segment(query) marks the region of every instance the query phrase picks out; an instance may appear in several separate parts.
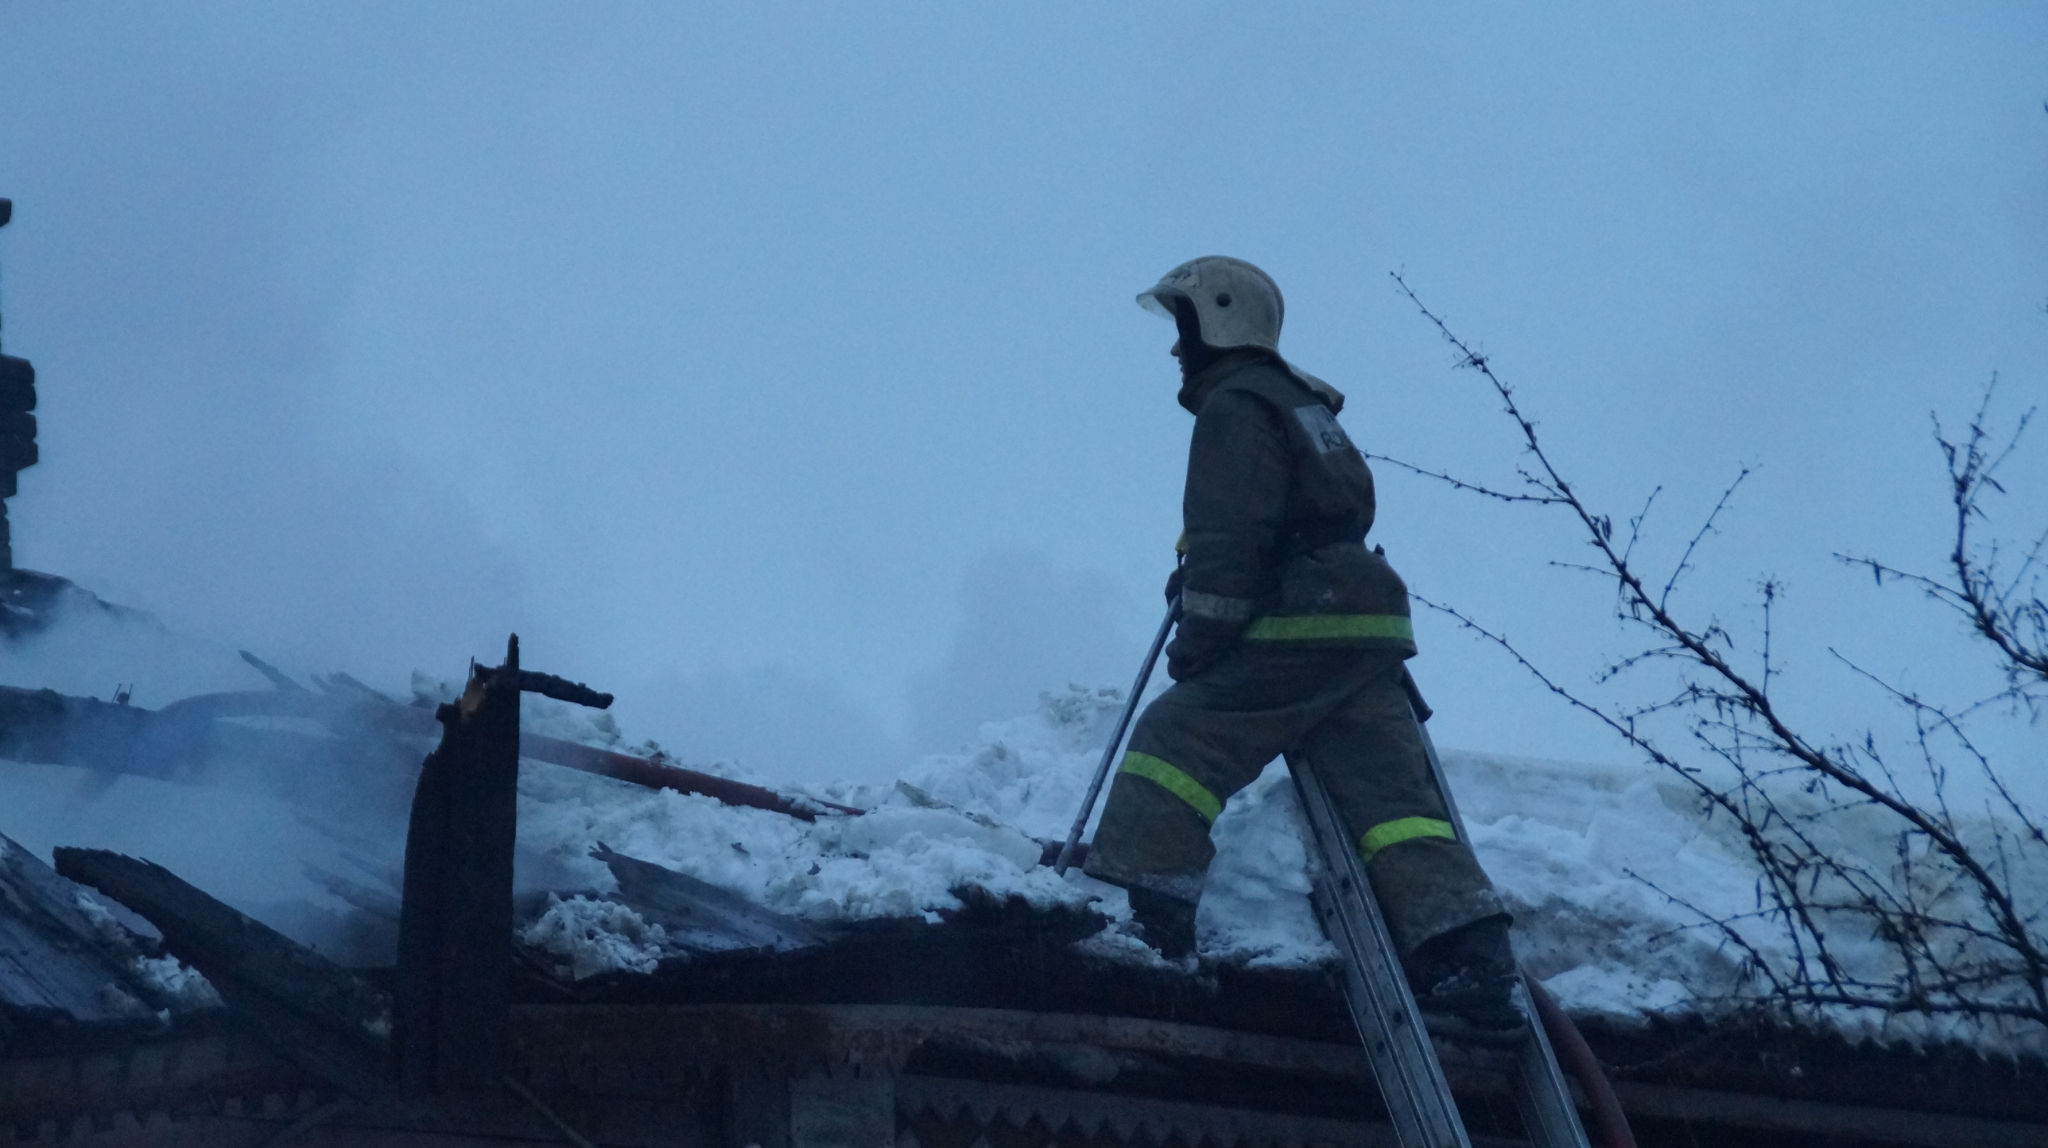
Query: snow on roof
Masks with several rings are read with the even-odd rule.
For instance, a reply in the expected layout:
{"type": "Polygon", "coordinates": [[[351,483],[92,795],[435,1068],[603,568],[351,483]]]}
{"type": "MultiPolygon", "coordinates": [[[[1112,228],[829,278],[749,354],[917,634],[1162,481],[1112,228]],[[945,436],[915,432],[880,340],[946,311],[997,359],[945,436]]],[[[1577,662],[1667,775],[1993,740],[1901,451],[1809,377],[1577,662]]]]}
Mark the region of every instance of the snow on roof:
{"type": "MultiPolygon", "coordinates": [[[[960,904],[953,891],[966,885],[1045,907],[1087,905],[1127,923],[1129,909],[1121,891],[1073,872],[1063,879],[1039,863],[1044,842],[1064,837],[1122,700],[1115,690],[1072,688],[1045,696],[1034,714],[988,725],[959,752],[929,756],[891,785],[835,787],[822,796],[871,810],[860,817],[824,817],[813,823],[676,793],[651,791],[530,761],[521,773],[520,844],[558,863],[561,888],[611,889],[610,873],[588,854],[597,843],[711,883],[782,914],[823,921],[935,915],[960,904]]],[[[1739,955],[1695,910],[1733,919],[1756,910],[1754,869],[1733,826],[1707,818],[1688,786],[1648,765],[1602,766],[1449,751],[1444,756],[1452,787],[1483,863],[1517,916],[1516,943],[1524,962],[1571,1011],[1619,1022],[1730,1014],[1759,1002],[1739,955]]],[[[1214,827],[1218,850],[1197,921],[1202,958],[1255,966],[1303,967],[1335,959],[1308,907],[1309,869],[1295,796],[1283,765],[1276,763],[1230,803],[1214,827]]],[[[617,969],[644,971],[668,954],[660,929],[621,905],[572,896],[556,899],[524,937],[582,976],[617,969]]],[[[2043,1052],[2042,1034],[2020,1027],[2004,1030],[1964,1018],[1886,1017],[1845,1011],[1824,1018],[1848,1038],[1962,1041],[1998,1052],[2043,1052]]],[[[1160,964],[1152,950],[1115,928],[1082,944],[1108,959],[1160,964]]],[[[1883,963],[1888,954],[1874,939],[1838,938],[1850,960],[1883,963]]],[[[1785,942],[1761,925],[1744,931],[1766,955],[1779,955],[1785,942]]],[[[1882,857],[1890,841],[1877,832],[1840,845],[1882,857]]],[[[575,734],[569,713],[556,712],[553,733],[575,734]]],[[[616,739],[616,731],[587,729],[586,738],[616,739]]]]}
{"type": "MultiPolygon", "coordinates": [[[[577,896],[615,888],[609,868],[589,855],[597,845],[695,877],[783,915],[821,922],[927,916],[958,905],[952,891],[967,886],[1049,907],[1090,904],[1123,923],[1129,910],[1121,892],[1072,872],[1063,880],[1039,863],[1044,843],[1064,836],[1121,702],[1118,690],[1072,687],[1046,695],[1034,713],[984,726],[968,746],[916,762],[891,784],[834,786],[817,794],[870,812],[806,821],[527,761],[520,784],[521,881],[557,896],[526,936],[577,975],[642,968],[686,950],[685,939],[615,903],[577,896]]],[[[1756,911],[1756,870],[1734,826],[1708,817],[1683,782],[1646,764],[1597,765],[1446,751],[1445,764],[1479,856],[1517,915],[1516,944],[1525,963],[1571,1011],[1631,1024],[1653,1017],[1724,1016],[1758,1001],[1740,956],[1699,914],[1735,919],[1756,911]]],[[[343,869],[334,844],[302,831],[289,800],[131,777],[111,791],[126,802],[119,815],[77,807],[67,767],[9,767],[11,831],[21,834],[71,833],[105,830],[91,841],[37,840],[38,845],[82,843],[156,854],[199,884],[294,932],[278,905],[325,902],[292,860],[343,869]],[[271,856],[275,864],[247,866],[251,855],[271,856]],[[266,878],[234,885],[236,872],[266,878]]],[[[1290,780],[1277,764],[1232,800],[1214,828],[1218,850],[1197,924],[1202,954],[1208,960],[1286,969],[1334,959],[1308,908],[1309,869],[1290,780]]],[[[9,681],[74,689],[142,668],[151,700],[246,683],[252,672],[229,653],[129,619],[90,612],[86,621],[39,642],[0,644],[9,681]]],[[[1850,1038],[1965,1041],[1989,1052],[2046,1052],[2039,1027],[2004,1029],[1971,1020],[1840,1012],[1823,1018],[1850,1038]]],[[[606,714],[528,697],[527,730],[616,750],[623,737],[606,714]]],[[[1848,818],[1836,848],[1890,865],[1894,840],[1881,824],[1848,818]]],[[[1115,928],[1083,944],[1108,959],[1156,963],[1153,952],[1115,928]]],[[[1842,958],[1881,972],[1891,954],[1868,936],[1832,936],[1842,958]]],[[[1787,956],[1783,935],[1754,917],[1737,925],[1766,957],[1787,956]]],[[[2026,905],[2048,904],[2044,873],[2017,888],[2026,905]]],[[[363,844],[395,869],[404,827],[387,842],[363,844]]]]}

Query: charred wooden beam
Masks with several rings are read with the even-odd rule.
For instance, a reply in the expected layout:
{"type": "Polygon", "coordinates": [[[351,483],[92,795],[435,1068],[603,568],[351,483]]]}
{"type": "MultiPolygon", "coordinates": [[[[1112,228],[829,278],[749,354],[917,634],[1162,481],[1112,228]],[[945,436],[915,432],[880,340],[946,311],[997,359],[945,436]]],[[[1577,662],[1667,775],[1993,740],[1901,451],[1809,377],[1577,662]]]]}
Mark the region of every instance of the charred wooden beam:
{"type": "MultiPolygon", "coordinates": [[[[727,805],[767,810],[810,822],[823,813],[858,815],[866,812],[856,807],[808,797],[792,797],[767,788],[541,734],[521,733],[518,750],[523,757],[651,788],[708,796],[727,805]]],[[[431,732],[433,726],[425,711],[358,690],[357,713],[395,732],[418,734],[431,732]]],[[[522,690],[605,709],[613,697],[580,684],[529,671],[521,676],[522,690]]]]}
{"type": "Polygon", "coordinates": [[[152,711],[86,698],[72,697],[52,691],[0,687],[0,757],[27,762],[74,765],[127,772],[122,766],[139,757],[157,757],[167,759],[166,772],[196,749],[196,740],[182,723],[152,723],[152,711]]]}
{"type": "Polygon", "coordinates": [[[513,862],[516,833],[520,698],[523,689],[598,706],[610,705],[610,696],[550,675],[521,670],[517,634],[509,639],[505,662],[496,668],[473,666],[463,697],[434,711],[443,731],[441,743],[424,761],[410,814],[399,921],[395,1043],[400,1084],[410,1094],[476,1093],[499,1088],[505,1076],[508,1021],[513,973],[513,862]]]}
{"type": "MultiPolygon", "coordinates": [[[[171,780],[190,780],[203,774],[211,760],[334,761],[337,768],[369,759],[382,766],[389,750],[377,736],[426,737],[438,732],[435,715],[391,700],[347,679],[344,692],[315,694],[256,658],[250,663],[271,678],[279,689],[194,696],[155,710],[38,690],[0,687],[0,759],[66,765],[171,780]],[[338,736],[339,741],[280,730],[251,728],[225,719],[289,715],[319,721],[338,736]]],[[[809,821],[825,813],[860,814],[864,810],[823,800],[786,795],[767,788],[529,732],[519,737],[520,756],[648,787],[707,796],[729,805],[766,810],[809,821]]],[[[611,697],[547,674],[520,678],[522,690],[594,705],[611,697]]]]}
{"type": "Polygon", "coordinates": [[[555,675],[531,671],[521,671],[519,678],[519,689],[523,692],[535,693],[558,700],[602,710],[609,708],[615,697],[611,694],[598,691],[582,683],[573,682],[555,675]]]}
{"type": "Polygon", "coordinates": [[[159,710],[42,690],[0,686],[0,760],[76,767],[187,783],[203,779],[214,762],[276,762],[296,765],[291,773],[259,774],[255,783],[284,796],[304,797],[306,776],[325,765],[325,774],[346,775],[358,786],[368,773],[380,778],[407,759],[394,757],[395,742],[374,725],[353,725],[320,707],[316,699],[280,693],[248,692],[206,695],[185,699],[159,710]],[[279,729],[253,728],[228,719],[254,716],[297,716],[328,722],[339,737],[326,737],[279,729]]]}
{"type": "Polygon", "coordinates": [[[766,788],[559,739],[535,734],[524,734],[520,742],[522,755],[542,761],[648,787],[708,796],[729,805],[768,810],[811,822],[822,812],[856,815],[865,812],[859,808],[811,798],[794,798],[766,788]]]}
{"type": "MultiPolygon", "coordinates": [[[[37,423],[32,411],[36,408],[33,366],[26,360],[0,354],[0,499],[15,496],[17,471],[37,464],[39,456],[36,440],[37,423]]],[[[11,572],[13,568],[10,532],[4,502],[0,501],[0,572],[11,572]]],[[[11,200],[0,199],[0,227],[5,227],[12,215],[11,200]]]]}
{"type": "Polygon", "coordinates": [[[425,760],[413,800],[406,847],[395,992],[395,1041],[400,1082],[413,1095],[495,1089],[503,1075],[512,970],[513,874],[519,746],[520,675],[516,635],[501,667],[475,667],[462,697],[434,713],[444,730],[441,744],[425,760]]]}
{"type": "Polygon", "coordinates": [[[231,1013],[283,1057],[347,1093],[368,1101],[389,1092],[384,1069],[385,1039],[390,1024],[383,998],[368,984],[323,957],[215,899],[160,866],[107,851],[59,847],[54,851],[55,869],[64,877],[93,887],[145,917],[163,934],[165,948],[205,974],[231,1013]]]}

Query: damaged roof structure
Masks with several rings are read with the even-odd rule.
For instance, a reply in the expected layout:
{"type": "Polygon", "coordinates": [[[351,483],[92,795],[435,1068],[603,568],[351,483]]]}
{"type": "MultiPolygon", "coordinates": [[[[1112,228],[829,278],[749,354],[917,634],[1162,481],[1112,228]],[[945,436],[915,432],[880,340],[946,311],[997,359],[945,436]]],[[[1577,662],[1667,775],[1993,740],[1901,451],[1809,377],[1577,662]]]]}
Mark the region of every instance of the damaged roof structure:
{"type": "MultiPolygon", "coordinates": [[[[1162,962],[1117,928],[1115,906],[1050,873],[1056,847],[950,793],[902,781],[881,800],[832,800],[687,768],[580,733],[534,702],[603,707],[605,694],[521,667],[515,638],[502,665],[473,668],[458,697],[426,689],[408,705],[341,673],[305,683],[244,654],[271,688],[190,696],[156,709],[36,688],[0,687],[0,769],[62,768],[93,777],[260,789],[305,810],[347,811],[403,843],[308,820],[341,842],[334,866],[302,862],[304,878],[343,908],[320,930],[277,928],[156,863],[110,850],[57,846],[46,861],[4,834],[27,832],[0,807],[0,1145],[480,1146],[512,1143],[757,1148],[1315,1148],[1395,1143],[1369,1067],[1320,943],[1238,937],[1186,965],[1162,962]],[[663,803],[650,816],[749,817],[750,831],[661,840],[641,821],[604,815],[564,778],[663,803]],[[924,886],[860,876],[886,850],[924,886]],[[972,849],[926,847],[951,833],[972,849]]],[[[1626,1006],[1558,1020],[1588,1105],[1612,1089],[1642,1145],[2032,1145],[2048,1143],[2048,1065],[2001,1049],[1790,1028],[1753,1013],[1697,1015],[1626,1006]]],[[[0,513],[0,640],[22,640],[78,615],[150,624],[62,579],[13,568],[0,513]]],[[[1498,1052],[1444,1045],[1445,1070],[1479,1143],[1518,1143],[1522,1129],[1498,1052]]],[[[0,355],[0,492],[36,460],[33,367],[0,355]]],[[[1605,938],[1574,934],[1584,921],[1525,897],[1546,974],[1563,983],[1605,938]]],[[[1230,891],[1235,907],[1303,902],[1299,849],[1230,891]]],[[[1028,791],[1045,761],[999,739],[979,764],[1028,791]]],[[[1086,692],[1048,700],[1054,726],[1099,751],[1086,692]]],[[[1291,840],[1291,814],[1269,801],[1267,846],[1291,840]]],[[[1049,783],[1029,798],[1071,814],[1071,794],[1049,783]]],[[[290,862],[252,854],[252,868],[290,862]]]]}
{"type": "MultiPolygon", "coordinates": [[[[196,698],[156,711],[41,692],[9,691],[0,701],[8,757],[190,778],[226,740],[261,734],[269,753],[322,748],[366,788],[412,788],[403,873],[323,880],[391,945],[392,962],[351,967],[325,957],[151,863],[102,850],[58,848],[49,866],[10,841],[0,844],[0,1144],[456,1144],[1065,1146],[1393,1144],[1391,1132],[1329,967],[1206,961],[1194,968],[1119,959],[1089,945],[1111,923],[1097,907],[960,888],[949,911],[837,921],[799,917],[600,842],[589,850],[615,888],[576,899],[662,930],[661,955],[582,974],[535,927],[562,896],[515,890],[512,870],[521,756],[736,804],[793,823],[865,818],[864,812],[520,731],[521,689],[598,702],[588,689],[518,668],[516,641],[504,666],[477,668],[460,698],[430,713],[339,678],[310,691],[273,670],[277,691],[196,698]],[[320,714],[343,738],[253,729],[222,714],[320,714]],[[442,738],[420,769],[393,765],[437,716],[442,738]]],[[[1580,1024],[1643,1144],[2040,1144],[2048,1137],[2048,1075],[2037,1061],[1985,1059],[1968,1048],[1889,1046],[1750,1022],[1662,1021],[1631,1025],[1584,1017],[1580,1024]]],[[[1484,1143],[1515,1143],[1519,1127],[1502,1066],[1484,1050],[1445,1047],[1445,1064],[1469,1122],[1484,1143]]]]}

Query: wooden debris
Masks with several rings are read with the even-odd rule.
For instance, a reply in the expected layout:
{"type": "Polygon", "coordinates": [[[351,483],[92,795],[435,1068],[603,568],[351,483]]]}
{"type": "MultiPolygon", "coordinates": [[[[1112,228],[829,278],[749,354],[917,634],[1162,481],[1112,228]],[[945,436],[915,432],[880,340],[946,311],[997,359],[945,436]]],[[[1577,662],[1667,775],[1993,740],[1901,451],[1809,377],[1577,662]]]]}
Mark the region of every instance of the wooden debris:
{"type": "Polygon", "coordinates": [[[662,925],[672,943],[698,952],[713,952],[764,949],[780,952],[826,943],[837,935],[837,930],[774,912],[726,890],[665,867],[617,853],[601,843],[590,855],[606,864],[619,884],[618,898],[649,921],[662,925]]]}
{"type": "Polygon", "coordinates": [[[0,1034],[26,1023],[77,1025],[156,1023],[156,1010],[174,1003],[135,972],[135,960],[143,952],[99,927],[79,908],[76,898],[82,891],[9,838],[0,835],[0,1034]]]}
{"type": "Polygon", "coordinates": [[[768,810],[812,822],[822,813],[862,814],[859,808],[815,799],[790,797],[766,788],[559,739],[535,734],[523,734],[519,742],[522,756],[647,787],[708,796],[730,805],[768,810]]]}
{"type": "MultiPolygon", "coordinates": [[[[0,687],[0,759],[64,765],[171,780],[197,780],[215,760],[319,763],[356,783],[409,769],[416,757],[394,752],[394,742],[440,734],[433,712],[393,700],[342,674],[314,679],[324,692],[316,693],[246,651],[243,659],[271,680],[276,690],[197,695],[156,710],[39,690],[0,687]],[[231,719],[296,716],[318,722],[336,736],[329,738],[277,729],[252,728],[231,719]]],[[[861,814],[862,809],[817,799],[789,796],[767,788],[544,735],[520,734],[520,756],[647,787],[707,796],[729,805],[767,810],[810,822],[822,814],[861,814]]],[[[582,684],[528,671],[519,680],[520,689],[602,708],[611,698],[582,684]]],[[[292,795],[302,787],[303,770],[292,781],[292,795]]]]}
{"type": "Polygon", "coordinates": [[[165,948],[202,972],[220,994],[229,1011],[282,1056],[347,1093],[369,1101],[388,1093],[383,1064],[388,1015],[384,999],[368,984],[323,957],[202,892],[160,866],[107,851],[59,847],[54,851],[57,873],[97,889],[145,917],[163,934],[165,948]]]}
{"type": "Polygon", "coordinates": [[[463,696],[434,713],[444,730],[441,744],[425,760],[415,793],[408,830],[395,988],[397,1065],[402,1086],[411,1095],[493,1090],[504,1074],[512,970],[513,856],[516,835],[520,680],[517,637],[512,638],[502,667],[475,667],[463,696]]]}

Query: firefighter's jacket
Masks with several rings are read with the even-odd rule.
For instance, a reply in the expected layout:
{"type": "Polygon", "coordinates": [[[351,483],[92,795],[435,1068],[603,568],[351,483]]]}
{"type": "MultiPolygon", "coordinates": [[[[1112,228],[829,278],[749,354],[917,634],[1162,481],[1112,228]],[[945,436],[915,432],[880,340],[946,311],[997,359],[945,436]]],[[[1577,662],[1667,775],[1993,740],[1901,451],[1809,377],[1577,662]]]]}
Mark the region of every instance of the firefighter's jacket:
{"type": "Polygon", "coordinates": [[[1229,352],[1185,383],[1180,403],[1196,415],[1184,499],[1182,621],[1169,655],[1175,678],[1184,678],[1241,641],[1265,646],[1378,647],[1412,657],[1415,651],[1406,586],[1387,562],[1364,544],[1375,515],[1373,478],[1362,456],[1333,417],[1343,400],[1334,391],[1316,391],[1268,352],[1249,349],[1229,352]]]}

